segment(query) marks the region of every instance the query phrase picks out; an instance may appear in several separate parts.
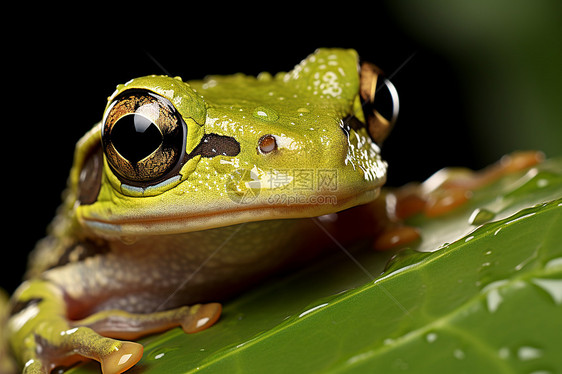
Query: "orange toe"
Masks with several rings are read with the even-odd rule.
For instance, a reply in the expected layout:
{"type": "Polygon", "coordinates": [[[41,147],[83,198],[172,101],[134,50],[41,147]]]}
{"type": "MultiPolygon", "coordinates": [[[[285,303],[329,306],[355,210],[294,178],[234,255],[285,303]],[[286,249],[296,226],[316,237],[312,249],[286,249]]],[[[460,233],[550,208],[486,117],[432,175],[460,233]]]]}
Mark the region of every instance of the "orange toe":
{"type": "Polygon", "coordinates": [[[119,348],[102,358],[101,362],[102,372],[104,374],[115,374],[122,373],[133,366],[142,358],[143,352],[143,347],[141,344],[132,342],[123,342],[119,348]]]}

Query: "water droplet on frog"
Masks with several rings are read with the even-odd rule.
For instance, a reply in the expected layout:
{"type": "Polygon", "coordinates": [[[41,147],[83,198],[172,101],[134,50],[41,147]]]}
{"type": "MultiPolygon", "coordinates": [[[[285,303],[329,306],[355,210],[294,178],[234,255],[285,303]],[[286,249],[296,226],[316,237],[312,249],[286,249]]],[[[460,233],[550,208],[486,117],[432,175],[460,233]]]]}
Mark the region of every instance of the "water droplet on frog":
{"type": "Polygon", "coordinates": [[[303,116],[305,114],[310,112],[309,109],[302,107],[297,109],[297,112],[299,116],[303,116]]]}
{"type": "Polygon", "coordinates": [[[267,122],[272,122],[277,121],[279,117],[278,113],[274,110],[273,109],[262,106],[256,108],[253,112],[253,116],[267,122]]]}

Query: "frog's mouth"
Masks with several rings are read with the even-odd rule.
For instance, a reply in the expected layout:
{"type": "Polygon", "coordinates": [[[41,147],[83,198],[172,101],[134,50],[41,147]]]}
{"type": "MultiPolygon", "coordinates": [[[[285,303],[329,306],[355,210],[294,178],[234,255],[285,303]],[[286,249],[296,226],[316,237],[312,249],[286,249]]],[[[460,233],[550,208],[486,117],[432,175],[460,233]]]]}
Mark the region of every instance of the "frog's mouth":
{"type": "Polygon", "coordinates": [[[309,196],[303,199],[281,196],[257,198],[250,203],[217,201],[216,203],[207,204],[199,209],[188,213],[166,214],[133,214],[109,220],[78,213],[78,216],[83,225],[103,236],[112,237],[159,235],[177,234],[216,228],[251,222],[281,219],[292,219],[309,218],[338,212],[352,207],[370,202],[378,196],[380,191],[380,185],[358,193],[354,191],[329,195],[321,195],[309,196]]]}
{"type": "MultiPolygon", "coordinates": [[[[104,200],[99,200],[102,177],[103,154],[99,143],[89,151],[82,164],[82,175],[90,176],[78,182],[78,199],[79,205],[76,212],[78,220],[86,227],[102,236],[113,237],[173,234],[204,230],[250,222],[280,219],[293,219],[313,217],[333,213],[372,201],[377,197],[380,187],[384,184],[386,164],[380,160],[372,168],[382,168],[366,179],[368,167],[362,168],[364,176],[357,175],[359,183],[353,185],[304,194],[290,193],[285,190],[262,189],[258,186],[269,186],[272,175],[263,174],[256,176],[241,175],[234,179],[232,188],[226,185],[226,194],[206,198],[197,204],[189,203],[172,192],[167,203],[159,194],[147,194],[145,190],[140,196],[131,195],[130,199],[144,203],[139,205],[120,202],[115,205],[104,200]],[[247,187],[241,189],[241,184],[247,187]]],[[[186,158],[196,154],[203,159],[217,156],[234,155],[240,153],[240,145],[235,139],[215,134],[206,134],[200,144],[186,158]]],[[[261,137],[258,143],[258,152],[264,155],[277,151],[278,146],[283,146],[283,142],[272,135],[261,137]]],[[[124,188],[121,183],[119,187],[123,192],[124,188]]],[[[236,174],[242,169],[235,169],[236,174]]]]}

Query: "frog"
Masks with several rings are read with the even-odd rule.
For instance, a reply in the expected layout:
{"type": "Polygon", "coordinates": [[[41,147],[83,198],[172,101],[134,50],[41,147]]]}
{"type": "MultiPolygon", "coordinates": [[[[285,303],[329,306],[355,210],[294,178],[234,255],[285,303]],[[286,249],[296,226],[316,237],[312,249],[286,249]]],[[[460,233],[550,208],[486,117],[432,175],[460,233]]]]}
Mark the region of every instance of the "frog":
{"type": "Polygon", "coordinates": [[[10,298],[10,315],[5,328],[12,352],[24,373],[45,373],[83,361],[96,360],[104,374],[122,373],[142,359],[143,345],[135,341],[144,336],[178,328],[189,334],[206,330],[219,321],[223,302],[281,270],[312,261],[323,252],[327,241],[314,218],[345,214],[352,226],[336,223],[332,229],[355,233],[359,224],[353,209],[367,206],[377,198],[386,179],[388,165],[381,155],[381,145],[393,127],[398,112],[383,116],[375,107],[375,97],[382,83],[393,88],[377,66],[362,61],[354,49],[319,48],[285,73],[214,75],[190,81],[167,75],[152,75],[135,78],[119,85],[109,97],[100,121],[77,142],[67,187],[60,207],[45,236],[31,252],[25,279],[10,298]]]}

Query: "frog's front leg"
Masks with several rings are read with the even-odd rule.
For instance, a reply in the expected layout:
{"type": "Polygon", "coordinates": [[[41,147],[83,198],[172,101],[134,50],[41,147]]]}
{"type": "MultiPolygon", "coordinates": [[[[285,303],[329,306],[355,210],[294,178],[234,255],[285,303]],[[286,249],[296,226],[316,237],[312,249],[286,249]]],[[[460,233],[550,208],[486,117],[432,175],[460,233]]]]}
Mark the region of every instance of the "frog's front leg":
{"type": "Polygon", "coordinates": [[[48,373],[55,367],[68,365],[87,358],[96,360],[100,362],[104,373],[119,373],[126,370],[138,362],[142,356],[143,348],[141,344],[130,342],[124,342],[101,336],[89,327],[76,327],[66,317],[66,304],[63,292],[56,286],[46,281],[40,280],[33,280],[25,283],[16,291],[12,308],[12,315],[8,322],[8,333],[11,346],[24,368],[24,373],[48,373]]]}
{"type": "Polygon", "coordinates": [[[65,366],[84,359],[93,359],[100,362],[103,373],[120,373],[135,365],[142,358],[143,346],[137,343],[117,340],[113,338],[131,339],[177,326],[181,326],[187,332],[199,331],[213,324],[220,315],[220,304],[209,304],[183,308],[149,314],[134,314],[116,310],[99,312],[79,321],[69,321],[66,316],[67,307],[64,294],[61,289],[49,282],[42,280],[33,280],[25,283],[17,290],[14,296],[13,312],[8,325],[11,347],[24,367],[24,373],[47,373],[57,366],[65,366]]]}

